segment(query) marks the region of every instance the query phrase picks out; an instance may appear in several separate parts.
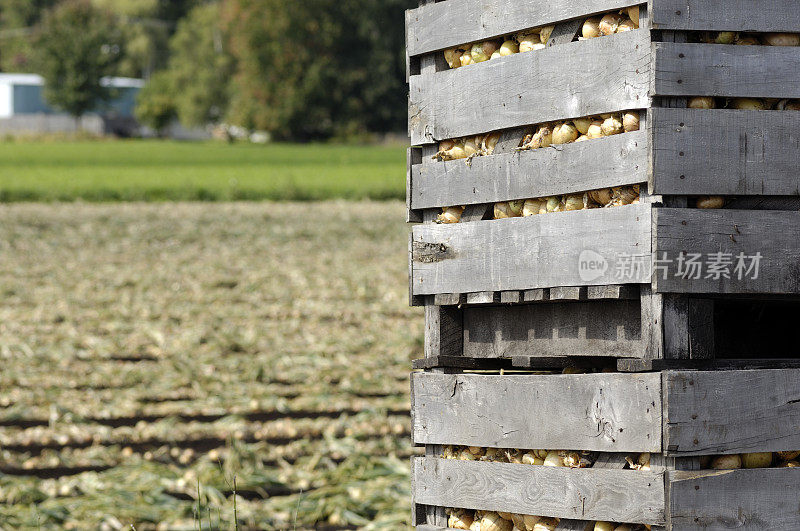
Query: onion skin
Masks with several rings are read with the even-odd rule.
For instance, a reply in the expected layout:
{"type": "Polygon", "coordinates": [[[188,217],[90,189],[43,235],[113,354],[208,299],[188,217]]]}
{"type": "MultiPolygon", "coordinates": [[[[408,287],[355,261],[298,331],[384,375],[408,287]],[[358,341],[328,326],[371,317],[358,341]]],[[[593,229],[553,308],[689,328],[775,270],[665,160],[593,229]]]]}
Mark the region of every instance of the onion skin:
{"type": "Polygon", "coordinates": [[[740,455],[735,454],[731,455],[718,456],[712,459],[711,466],[713,470],[727,470],[742,469],[742,460],[740,455]]]}
{"type": "Polygon", "coordinates": [[[602,126],[603,122],[598,121],[594,121],[590,126],[586,134],[588,138],[593,139],[601,138],[604,136],[602,130],[602,126]]]}
{"type": "Polygon", "coordinates": [[[578,131],[573,124],[568,122],[566,123],[560,124],[555,127],[552,134],[552,143],[555,145],[567,144],[575,141],[579,135],[578,131]]]}
{"type": "Polygon", "coordinates": [[[764,101],[758,99],[750,98],[734,98],[731,103],[732,108],[742,110],[767,110],[767,106],[764,101]]]}
{"type": "Polygon", "coordinates": [[[599,205],[604,206],[608,205],[612,202],[613,196],[613,192],[610,188],[608,189],[604,189],[592,191],[588,192],[589,199],[595,203],[599,205]]]}
{"type": "Polygon", "coordinates": [[[704,196],[698,198],[696,204],[696,208],[701,209],[720,209],[724,208],[725,204],[725,199],[721,196],[704,196]]]}
{"type": "Polygon", "coordinates": [[[719,32],[714,38],[712,42],[716,44],[722,44],[727,45],[734,44],[738,38],[738,34],[735,32],[719,32]]]}
{"type": "Polygon", "coordinates": [[[599,24],[600,34],[606,36],[611,35],[616,32],[623,18],[619,14],[611,13],[604,16],[601,20],[599,24]]]}
{"type": "Polygon", "coordinates": [[[463,66],[467,66],[473,64],[474,64],[471,53],[470,51],[466,51],[461,57],[461,65],[463,66]]]}
{"type": "Polygon", "coordinates": [[[524,524],[527,531],[533,531],[535,525],[543,518],[538,516],[528,515],[523,515],[524,524]]]}
{"type": "Polygon", "coordinates": [[[788,461],[794,460],[800,457],[800,451],[782,451],[777,453],[778,457],[783,460],[788,461]]]}
{"type": "Polygon", "coordinates": [[[800,462],[796,461],[790,461],[780,464],[780,468],[800,468],[800,462]]]}
{"type": "Polygon", "coordinates": [[[773,460],[773,456],[771,452],[765,453],[749,453],[741,454],[742,466],[747,469],[760,468],[767,468],[771,466],[773,460]]]}
{"type": "Polygon", "coordinates": [[[615,33],[622,33],[630,31],[637,29],[637,27],[632,20],[628,19],[624,19],[618,26],[615,33]]]}
{"type": "Polygon", "coordinates": [[[480,143],[477,143],[475,139],[471,137],[465,140],[464,147],[467,158],[468,157],[472,156],[478,153],[480,143]]]}
{"type": "Polygon", "coordinates": [[[509,218],[514,217],[508,203],[506,202],[501,202],[499,203],[495,203],[494,208],[494,219],[496,220],[509,218]]]}
{"type": "Polygon", "coordinates": [[[583,142],[591,139],[588,136],[584,135],[580,135],[575,141],[575,143],[583,142]]]}
{"type": "Polygon", "coordinates": [[[447,63],[451,69],[459,68],[462,66],[461,61],[461,56],[463,55],[464,51],[458,48],[453,48],[444,51],[444,56],[447,63]]]}
{"type": "Polygon", "coordinates": [[[554,24],[549,26],[546,26],[541,28],[539,32],[540,40],[541,44],[547,44],[552,33],[555,28],[554,24]]]}
{"type": "Polygon", "coordinates": [[[622,122],[616,116],[612,116],[604,121],[601,126],[601,131],[603,136],[611,136],[623,133],[624,129],[622,122]]]}
{"type": "Polygon", "coordinates": [[[544,464],[544,458],[536,457],[533,453],[529,452],[524,454],[522,460],[523,464],[534,465],[540,466],[544,464]]]}
{"type": "Polygon", "coordinates": [[[638,131],[640,128],[640,117],[638,112],[632,112],[634,111],[624,113],[623,118],[623,126],[624,132],[629,132],[638,131]]]}
{"type": "Polygon", "coordinates": [[[482,516],[480,530],[483,531],[512,531],[513,523],[500,517],[500,515],[495,512],[487,512],[482,516]]]}
{"type": "Polygon", "coordinates": [[[472,517],[464,511],[463,512],[455,513],[450,516],[448,520],[448,527],[455,529],[464,530],[469,530],[472,525],[473,525],[474,521],[472,517]]]}
{"type": "Polygon", "coordinates": [[[583,38],[588,39],[596,38],[602,35],[599,27],[601,18],[597,17],[593,17],[586,20],[582,27],[582,34],[583,38]]]}
{"type": "Polygon", "coordinates": [[[588,133],[589,128],[592,123],[592,119],[588,117],[579,118],[571,121],[580,134],[585,135],[588,133]]]}
{"type": "Polygon", "coordinates": [[[627,15],[635,25],[638,28],[640,25],[640,10],[639,6],[634,6],[627,9],[627,15]]]}
{"type": "Polygon", "coordinates": [[[554,531],[558,525],[560,519],[552,518],[542,518],[533,526],[533,531],[554,531]]]}
{"type": "Polygon", "coordinates": [[[519,45],[515,41],[511,40],[506,40],[501,46],[498,51],[501,56],[507,56],[519,53],[519,45]]]}
{"type": "MultiPolygon", "coordinates": [[[[538,215],[542,209],[542,205],[543,201],[536,199],[529,199],[525,201],[522,212],[522,217],[528,217],[534,215],[538,215]]],[[[524,455],[529,455],[528,453],[524,455]]]]}
{"type": "Polygon", "coordinates": [[[442,213],[437,218],[436,222],[443,224],[455,224],[460,223],[464,208],[465,207],[458,207],[450,207],[444,208],[442,213]]]}
{"type": "Polygon", "coordinates": [[[555,467],[564,467],[564,461],[562,456],[561,456],[559,451],[549,451],[544,461],[544,466],[555,467]]]}
{"type": "Polygon", "coordinates": [[[493,53],[497,51],[499,47],[495,41],[484,41],[473,45],[470,52],[474,63],[478,63],[488,61],[491,57],[493,53]]]}
{"type": "Polygon", "coordinates": [[[492,155],[501,137],[501,133],[497,132],[487,134],[484,139],[481,146],[481,152],[485,155],[492,155]]]}
{"type": "Polygon", "coordinates": [[[565,211],[572,211],[583,210],[585,207],[584,195],[572,195],[566,196],[565,201],[565,211]]]}
{"type": "Polygon", "coordinates": [[[697,109],[712,109],[716,108],[716,100],[712,97],[694,97],[689,99],[688,104],[688,108],[697,109]]]}
{"type": "Polygon", "coordinates": [[[525,201],[509,201],[508,204],[510,210],[514,216],[514,217],[518,217],[522,216],[522,213],[525,201]]]}
{"type": "Polygon", "coordinates": [[[503,512],[498,511],[498,515],[505,520],[512,521],[513,524],[513,522],[511,513],[503,512]]]}
{"type": "Polygon", "coordinates": [[[737,36],[735,45],[759,45],[760,41],[755,37],[741,34],[737,36]]]}
{"type": "Polygon", "coordinates": [[[526,528],[524,521],[524,516],[519,514],[512,514],[512,521],[516,529],[522,530],[524,531],[526,528]]]}
{"type": "Polygon", "coordinates": [[[613,523],[609,522],[601,522],[599,521],[595,523],[593,530],[594,531],[614,531],[614,529],[615,525],[613,523]]]}
{"type": "Polygon", "coordinates": [[[519,43],[519,52],[522,53],[538,49],[541,44],[540,36],[535,33],[528,33],[524,34],[520,34],[517,38],[519,43]]]}
{"type": "Polygon", "coordinates": [[[767,33],[762,38],[765,44],[771,46],[800,46],[800,34],[790,33],[767,33]]]}

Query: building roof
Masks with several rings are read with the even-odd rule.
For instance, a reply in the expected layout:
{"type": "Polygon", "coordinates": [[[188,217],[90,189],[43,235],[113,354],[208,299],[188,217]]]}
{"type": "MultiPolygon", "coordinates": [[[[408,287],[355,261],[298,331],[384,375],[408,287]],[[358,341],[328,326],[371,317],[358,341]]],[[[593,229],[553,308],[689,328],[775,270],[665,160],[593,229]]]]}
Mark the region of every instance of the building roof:
{"type": "MultiPolygon", "coordinates": [[[[44,80],[40,75],[34,74],[6,73],[0,73],[0,84],[38,85],[44,85],[44,80]]],[[[142,88],[146,82],[142,79],[119,77],[106,77],[101,80],[103,85],[115,88],[142,88]]]]}

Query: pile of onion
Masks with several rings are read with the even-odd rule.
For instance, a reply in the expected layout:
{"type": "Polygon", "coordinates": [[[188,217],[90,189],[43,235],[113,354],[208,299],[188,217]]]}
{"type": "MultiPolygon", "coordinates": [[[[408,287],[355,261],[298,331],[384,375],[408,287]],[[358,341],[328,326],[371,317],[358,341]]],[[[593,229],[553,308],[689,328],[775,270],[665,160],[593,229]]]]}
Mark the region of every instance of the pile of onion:
{"type": "Polygon", "coordinates": [[[544,49],[555,26],[547,26],[528,30],[516,34],[455,47],[444,50],[443,55],[450,69],[454,69],[528,51],[544,49]]]}
{"type": "Polygon", "coordinates": [[[727,31],[721,32],[710,32],[702,34],[700,41],[709,44],[738,45],[790,46],[800,46],[800,34],[796,33],[743,33],[727,31]]]}
{"type": "Polygon", "coordinates": [[[534,198],[523,201],[502,202],[494,204],[494,219],[502,219],[518,217],[527,217],[542,214],[598,208],[622,206],[639,203],[640,195],[639,184],[608,189],[594,190],[589,192],[539,198],[534,198]]]}
{"type": "Polygon", "coordinates": [[[559,145],[612,136],[626,132],[638,131],[640,126],[640,120],[638,111],[627,111],[622,113],[612,113],[595,116],[584,117],[558,122],[540,124],[534,127],[534,131],[526,135],[519,145],[518,150],[529,150],[543,148],[553,145],[559,145]]]}
{"type": "Polygon", "coordinates": [[[618,13],[609,13],[603,16],[598,16],[587,19],[582,26],[581,35],[580,39],[584,40],[626,32],[639,28],[639,7],[636,6],[625,9],[618,13]]]}
{"type": "Polygon", "coordinates": [[[485,135],[478,135],[455,139],[445,140],[439,143],[439,151],[431,158],[441,161],[449,161],[463,159],[470,159],[477,156],[488,155],[492,155],[501,137],[501,133],[497,132],[493,132],[485,135]]]}
{"type": "MultiPolygon", "coordinates": [[[[538,516],[500,512],[449,508],[444,511],[449,516],[448,523],[448,528],[470,531],[555,531],[561,519],[538,516]]],[[[643,531],[651,528],[645,524],[629,524],[598,521],[590,528],[594,531],[643,531]]]]}

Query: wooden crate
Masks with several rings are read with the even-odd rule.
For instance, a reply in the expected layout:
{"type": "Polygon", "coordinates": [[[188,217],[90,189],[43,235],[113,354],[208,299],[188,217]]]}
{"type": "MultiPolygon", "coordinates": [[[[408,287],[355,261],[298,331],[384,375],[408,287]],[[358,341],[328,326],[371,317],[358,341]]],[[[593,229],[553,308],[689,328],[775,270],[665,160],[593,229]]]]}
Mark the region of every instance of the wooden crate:
{"type": "Polygon", "coordinates": [[[412,378],[412,434],[415,443],[426,446],[428,456],[413,461],[414,499],[418,524],[442,525],[430,507],[455,507],[555,517],[573,520],[597,520],[664,525],[669,529],[800,529],[799,497],[800,469],[761,469],[726,471],[699,470],[699,456],[789,450],[800,447],[800,370],[737,371],[669,371],[641,374],[523,375],[415,373],[412,378]],[[436,449],[443,444],[504,448],[561,448],[605,452],[593,468],[575,470],[500,463],[455,461],[436,458],[436,449]],[[651,471],[622,470],[621,455],[641,452],[654,453],[651,471]]]}

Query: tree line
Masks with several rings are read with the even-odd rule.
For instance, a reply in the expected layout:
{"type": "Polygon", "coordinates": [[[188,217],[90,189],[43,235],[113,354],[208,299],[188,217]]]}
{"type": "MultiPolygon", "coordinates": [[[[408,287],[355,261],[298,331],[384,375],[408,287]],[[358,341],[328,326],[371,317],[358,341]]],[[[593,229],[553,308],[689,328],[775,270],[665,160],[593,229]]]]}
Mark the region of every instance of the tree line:
{"type": "Polygon", "coordinates": [[[175,118],[188,127],[220,123],[269,132],[276,139],[301,141],[405,130],[407,93],[405,84],[404,35],[404,10],[412,7],[412,0],[0,0],[0,67],[3,71],[36,72],[45,78],[45,97],[51,105],[79,117],[113,95],[100,81],[105,76],[145,77],[148,83],[139,95],[136,113],[141,122],[160,131],[175,118]]]}

